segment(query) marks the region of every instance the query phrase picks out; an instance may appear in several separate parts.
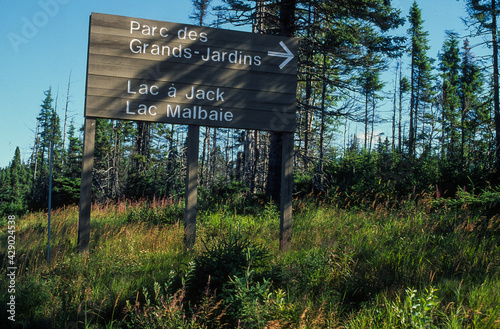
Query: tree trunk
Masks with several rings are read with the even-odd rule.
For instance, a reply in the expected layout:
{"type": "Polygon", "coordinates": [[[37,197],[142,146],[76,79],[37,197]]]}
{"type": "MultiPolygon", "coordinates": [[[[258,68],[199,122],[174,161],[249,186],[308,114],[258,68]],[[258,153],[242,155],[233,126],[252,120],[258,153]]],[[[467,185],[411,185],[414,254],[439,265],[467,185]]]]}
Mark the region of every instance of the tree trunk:
{"type": "Polygon", "coordinates": [[[205,127],[205,136],[203,144],[201,161],[200,176],[200,185],[204,186],[202,185],[208,186],[208,181],[206,177],[206,167],[208,162],[207,158],[207,154],[209,154],[209,147],[210,133],[210,129],[209,127],[205,127]]]}
{"type": "Polygon", "coordinates": [[[492,33],[493,59],[493,79],[494,101],[494,118],[496,135],[495,156],[495,168],[497,172],[500,171],[500,110],[499,81],[498,58],[497,26],[496,0],[491,0],[492,12],[492,24],[491,29],[492,33]]]}
{"type": "Polygon", "coordinates": [[[210,153],[210,170],[209,179],[212,184],[215,180],[216,169],[217,163],[217,128],[214,128],[213,134],[212,137],[212,150],[210,153]]]}
{"type": "MultiPolygon", "coordinates": [[[[67,127],[68,112],[69,100],[70,85],[71,79],[71,71],[70,73],[68,83],[67,91],[67,95],[65,107],[64,123],[63,127],[62,140],[62,149],[64,152],[65,148],[66,133],[67,127]]],[[[64,165],[64,163],[65,157],[61,157],[61,167],[65,166],[64,165]]]]}
{"type": "Polygon", "coordinates": [[[326,128],[325,125],[325,101],[327,88],[326,67],[326,55],[323,55],[323,84],[322,88],[321,111],[321,122],[320,133],[319,156],[318,175],[320,188],[321,189],[323,185],[323,169],[324,147],[324,137],[326,128]]]}
{"type": "Polygon", "coordinates": [[[414,145],[414,118],[416,98],[415,95],[416,90],[415,89],[415,61],[414,56],[412,56],[411,71],[411,86],[410,113],[409,124],[410,124],[409,128],[408,151],[408,155],[410,159],[411,159],[413,155],[414,145]]]}
{"type": "MultiPolygon", "coordinates": [[[[271,132],[271,143],[269,157],[268,184],[267,189],[267,196],[276,202],[279,202],[281,189],[281,177],[282,153],[283,133],[279,132],[271,132]]],[[[295,12],[296,0],[282,0],[280,6],[280,35],[289,37],[293,36],[295,20],[295,12]]]]}
{"type": "Polygon", "coordinates": [[[403,153],[402,152],[402,129],[401,125],[402,117],[402,99],[403,95],[402,80],[401,66],[400,65],[399,76],[399,82],[400,80],[399,89],[399,101],[398,130],[398,146],[399,154],[403,153]]]}

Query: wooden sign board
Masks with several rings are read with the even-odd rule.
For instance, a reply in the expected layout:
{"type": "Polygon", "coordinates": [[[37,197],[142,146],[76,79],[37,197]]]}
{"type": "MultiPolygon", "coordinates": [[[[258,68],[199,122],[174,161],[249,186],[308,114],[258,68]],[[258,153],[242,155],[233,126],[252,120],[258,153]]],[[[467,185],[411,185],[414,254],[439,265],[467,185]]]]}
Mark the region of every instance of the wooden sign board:
{"type": "Polygon", "coordinates": [[[92,175],[96,118],[159,122],[188,125],[185,218],[185,243],[188,248],[194,244],[196,233],[196,216],[198,169],[199,126],[205,126],[276,131],[283,135],[282,188],[280,207],[280,247],[288,250],[291,240],[291,231],[293,167],[293,133],[295,127],[296,77],[298,39],[217,29],[152,20],[93,13],[91,17],[88,55],[84,142],[80,202],[78,241],[79,251],[88,251],[90,236],[90,222],[92,175]]]}
{"type": "Polygon", "coordinates": [[[91,15],[85,117],[90,118],[101,118],[134,120],[245,129],[253,129],[290,132],[295,131],[296,77],[298,39],[218,29],[144,19],[94,13],[91,15]]]}

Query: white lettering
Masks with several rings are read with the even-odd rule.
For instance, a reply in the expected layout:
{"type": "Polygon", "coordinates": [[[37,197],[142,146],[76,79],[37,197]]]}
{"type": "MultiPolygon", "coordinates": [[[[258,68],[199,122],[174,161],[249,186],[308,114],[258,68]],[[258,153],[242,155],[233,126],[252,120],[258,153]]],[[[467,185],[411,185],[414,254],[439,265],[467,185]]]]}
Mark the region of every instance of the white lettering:
{"type": "Polygon", "coordinates": [[[131,108],[130,101],[127,100],[126,107],[126,114],[135,115],[137,114],[142,115],[150,115],[154,116],[157,115],[157,111],[156,113],[157,108],[154,104],[148,107],[146,104],[139,104],[137,107],[137,112],[132,111],[131,108]]]}
{"type": "Polygon", "coordinates": [[[131,21],[130,34],[133,34],[133,32],[140,29],[141,24],[139,22],[135,21],[131,21]]]}
{"type": "Polygon", "coordinates": [[[206,42],[208,41],[208,37],[206,33],[202,32],[201,34],[200,32],[200,41],[202,42],[206,42]]]}
{"type": "Polygon", "coordinates": [[[185,27],[185,28],[178,30],[177,37],[181,40],[187,40],[196,41],[198,40],[202,42],[206,42],[208,41],[208,37],[207,33],[203,32],[202,32],[198,34],[198,32],[193,30],[188,30],[188,27],[185,27]]]}
{"type": "Polygon", "coordinates": [[[191,119],[192,114],[192,110],[189,108],[184,108],[183,110],[182,117],[186,119],[191,119]]]}
{"type": "Polygon", "coordinates": [[[206,119],[208,115],[207,111],[203,109],[200,106],[199,108],[199,113],[198,115],[199,119],[204,120],[206,119]]]}
{"type": "Polygon", "coordinates": [[[128,80],[127,87],[127,93],[130,94],[137,94],[137,92],[142,95],[150,95],[148,94],[154,95],[158,95],[158,91],[159,87],[156,85],[152,85],[150,86],[144,83],[139,85],[139,89],[136,91],[133,90],[131,80],[128,80]]]}
{"type": "Polygon", "coordinates": [[[130,103],[127,99],[126,112],[126,114],[131,114],[135,115],[136,114],[135,112],[131,112],[130,109],[130,103]]]}
{"type": "Polygon", "coordinates": [[[170,86],[172,87],[169,87],[169,90],[167,95],[170,97],[176,97],[177,95],[177,90],[174,86],[170,86]]]}
{"type": "Polygon", "coordinates": [[[215,91],[213,90],[206,91],[203,89],[197,89],[196,90],[194,86],[192,86],[190,92],[186,94],[186,98],[188,99],[192,99],[194,98],[202,100],[216,101],[220,101],[224,102],[224,92],[221,92],[219,87],[215,91]]]}
{"type": "Polygon", "coordinates": [[[152,95],[158,95],[158,87],[159,86],[153,85],[149,88],[149,93],[152,95]]]}
{"type": "Polygon", "coordinates": [[[180,105],[176,105],[175,110],[173,110],[171,105],[169,103],[167,106],[167,116],[171,117],[175,117],[179,118],[180,116],[180,105]]]}
{"type": "Polygon", "coordinates": [[[208,46],[206,53],[201,55],[201,59],[204,61],[223,62],[227,62],[231,64],[235,64],[249,66],[255,65],[256,66],[260,66],[262,63],[260,56],[252,56],[244,54],[242,51],[236,51],[230,52],[213,50],[208,46]]]}
{"type": "Polygon", "coordinates": [[[147,106],[144,104],[139,104],[137,113],[140,115],[144,115],[147,114],[147,110],[148,110],[147,106]]]}
{"type": "Polygon", "coordinates": [[[149,44],[145,43],[144,44],[138,39],[132,39],[130,43],[130,48],[131,52],[136,53],[134,54],[146,53],[149,44]]]}
{"type": "Polygon", "coordinates": [[[131,90],[131,82],[129,79],[128,82],[127,93],[132,94],[136,94],[137,92],[131,90]]]}
{"type": "Polygon", "coordinates": [[[162,29],[161,27],[159,31],[160,35],[161,36],[166,38],[167,36],[168,38],[168,29],[166,27],[162,27],[162,29]]]}
{"type": "Polygon", "coordinates": [[[132,39],[130,43],[130,48],[131,52],[135,53],[137,54],[142,52],[142,45],[141,41],[137,39],[132,39]],[[137,44],[139,45],[136,45],[137,44]]]}

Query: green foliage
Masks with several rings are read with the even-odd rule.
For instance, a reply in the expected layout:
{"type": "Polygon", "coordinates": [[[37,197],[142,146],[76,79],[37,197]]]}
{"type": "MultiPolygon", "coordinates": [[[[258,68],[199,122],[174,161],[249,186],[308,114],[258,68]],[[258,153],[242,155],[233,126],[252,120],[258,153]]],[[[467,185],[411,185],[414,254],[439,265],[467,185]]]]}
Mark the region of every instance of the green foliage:
{"type": "Polygon", "coordinates": [[[155,199],[155,198],[149,202],[144,200],[136,202],[132,202],[129,207],[130,210],[127,213],[127,222],[143,222],[156,225],[161,224],[174,224],[182,221],[184,212],[184,205],[180,199],[176,201],[170,198],[155,199]]]}
{"type": "MultiPolygon", "coordinates": [[[[418,209],[381,208],[361,210],[345,209],[323,203],[303,200],[295,205],[292,251],[280,252],[277,247],[278,223],[274,206],[261,207],[258,215],[221,214],[218,231],[211,229],[214,213],[202,213],[197,229],[198,243],[188,252],[182,248],[182,226],[177,222],[163,222],[159,226],[137,216],[149,209],[172,208],[173,213],[182,207],[175,203],[144,203],[127,201],[94,206],[91,249],[89,255],[77,254],[72,241],[77,235],[74,219],[77,215],[77,207],[69,207],[53,212],[52,264],[46,264],[46,214],[36,213],[19,218],[16,243],[16,296],[19,302],[19,325],[46,326],[56,329],[69,327],[106,328],[154,328],[158,327],[205,328],[266,328],[284,328],[297,327],[324,328],[344,326],[354,328],[392,328],[463,327],[485,328],[494,327],[500,313],[498,287],[498,216],[476,215],[466,209],[482,196],[464,196],[460,207],[426,205],[418,209]],[[274,223],[262,225],[264,217],[274,223]],[[245,229],[235,234],[234,227],[245,229]]],[[[7,241],[7,227],[1,227],[0,242],[4,251],[7,241]]],[[[0,300],[5,306],[9,295],[4,289],[0,294],[0,300]]],[[[496,194],[484,193],[483,207],[496,194]]],[[[6,252],[0,254],[0,262],[4,267],[8,260],[6,252]]],[[[6,285],[5,275],[0,283],[6,285]]]]}
{"type": "Polygon", "coordinates": [[[432,205],[435,210],[443,209],[443,208],[455,211],[456,212],[461,212],[465,211],[477,215],[493,216],[498,215],[498,209],[500,209],[500,191],[497,189],[488,189],[478,193],[474,193],[474,191],[468,192],[465,188],[461,189],[459,188],[454,198],[438,198],[432,201],[432,205]]]}
{"type": "Polygon", "coordinates": [[[169,293],[170,287],[168,281],[163,288],[158,282],[154,282],[153,298],[145,287],[142,292],[143,304],[137,298],[133,304],[127,300],[125,311],[126,316],[124,321],[127,328],[153,329],[158,328],[183,328],[188,329],[193,328],[206,328],[208,327],[221,328],[219,319],[211,316],[215,313],[221,313],[221,302],[217,302],[210,296],[206,296],[200,306],[195,309],[190,310],[186,309],[184,302],[184,294],[185,292],[183,288],[173,293],[169,293]]]}
{"type": "Polygon", "coordinates": [[[28,204],[30,188],[30,184],[32,181],[26,166],[22,163],[19,146],[15,151],[14,157],[10,164],[10,166],[4,169],[0,169],[0,216],[14,215],[19,216],[25,214],[28,209],[28,204]]]}
{"type": "Polygon", "coordinates": [[[195,257],[186,280],[186,298],[195,305],[198,301],[203,291],[208,290],[212,291],[217,294],[222,293],[224,287],[234,276],[242,276],[250,266],[255,269],[257,275],[261,275],[266,268],[265,262],[269,255],[267,249],[259,245],[253,243],[245,237],[238,233],[230,232],[229,234],[214,238],[202,242],[204,247],[202,253],[195,257]]]}
{"type": "Polygon", "coordinates": [[[438,307],[439,303],[438,298],[435,294],[435,289],[431,287],[427,290],[426,288],[426,294],[419,297],[417,297],[417,290],[410,289],[406,289],[406,296],[404,300],[391,303],[390,306],[391,310],[399,321],[399,327],[404,328],[431,328],[435,326],[435,322],[434,320],[438,314],[438,307]]]}
{"type": "MultiPolygon", "coordinates": [[[[7,325],[7,328],[20,328],[33,327],[47,325],[55,318],[51,318],[56,314],[47,314],[47,311],[52,309],[51,303],[54,303],[51,289],[55,288],[51,284],[47,285],[41,282],[40,278],[35,276],[21,279],[16,278],[15,293],[11,294],[15,295],[15,322],[6,321],[7,307],[7,303],[11,295],[7,293],[7,288],[0,296],[3,323],[7,325]]],[[[9,286],[8,281],[2,278],[0,282],[4,288],[9,286]]]]}
{"type": "MultiPolygon", "coordinates": [[[[230,280],[229,284],[225,286],[222,294],[224,303],[227,307],[227,314],[231,322],[236,324],[244,328],[264,328],[267,322],[272,319],[273,309],[274,304],[273,302],[274,296],[271,289],[271,282],[265,278],[261,281],[255,281],[253,277],[254,273],[249,266],[243,277],[233,276],[230,280]]],[[[252,257],[248,254],[248,258],[252,257]]]]}
{"type": "Polygon", "coordinates": [[[308,195],[314,191],[314,182],[313,178],[310,174],[306,173],[304,173],[294,172],[294,193],[299,195],[299,196],[303,197],[308,195]]]}
{"type": "Polygon", "coordinates": [[[199,207],[202,209],[211,210],[216,209],[220,206],[222,202],[239,212],[244,212],[245,207],[251,204],[254,197],[249,194],[249,189],[242,182],[232,181],[228,183],[219,182],[215,184],[210,188],[200,187],[199,207]]]}
{"type": "Polygon", "coordinates": [[[362,310],[357,317],[349,321],[348,328],[418,328],[422,329],[427,328],[438,328],[445,327],[443,321],[446,316],[439,308],[440,305],[439,298],[436,294],[436,290],[432,286],[428,289],[425,289],[425,293],[419,293],[416,289],[406,288],[404,298],[398,295],[394,301],[389,300],[385,296],[376,307],[367,307],[362,310]]]}

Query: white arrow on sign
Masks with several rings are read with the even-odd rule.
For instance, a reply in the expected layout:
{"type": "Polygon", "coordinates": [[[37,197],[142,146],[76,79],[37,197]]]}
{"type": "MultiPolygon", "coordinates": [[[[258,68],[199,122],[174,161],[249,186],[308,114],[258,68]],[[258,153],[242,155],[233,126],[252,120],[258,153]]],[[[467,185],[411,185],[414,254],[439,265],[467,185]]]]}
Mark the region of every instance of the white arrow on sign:
{"type": "Polygon", "coordinates": [[[291,61],[294,57],[293,53],[290,51],[283,41],[280,41],[280,44],[285,51],[285,53],[281,52],[278,52],[268,51],[268,55],[271,56],[281,57],[286,58],[280,65],[279,68],[282,69],[291,61]]]}

